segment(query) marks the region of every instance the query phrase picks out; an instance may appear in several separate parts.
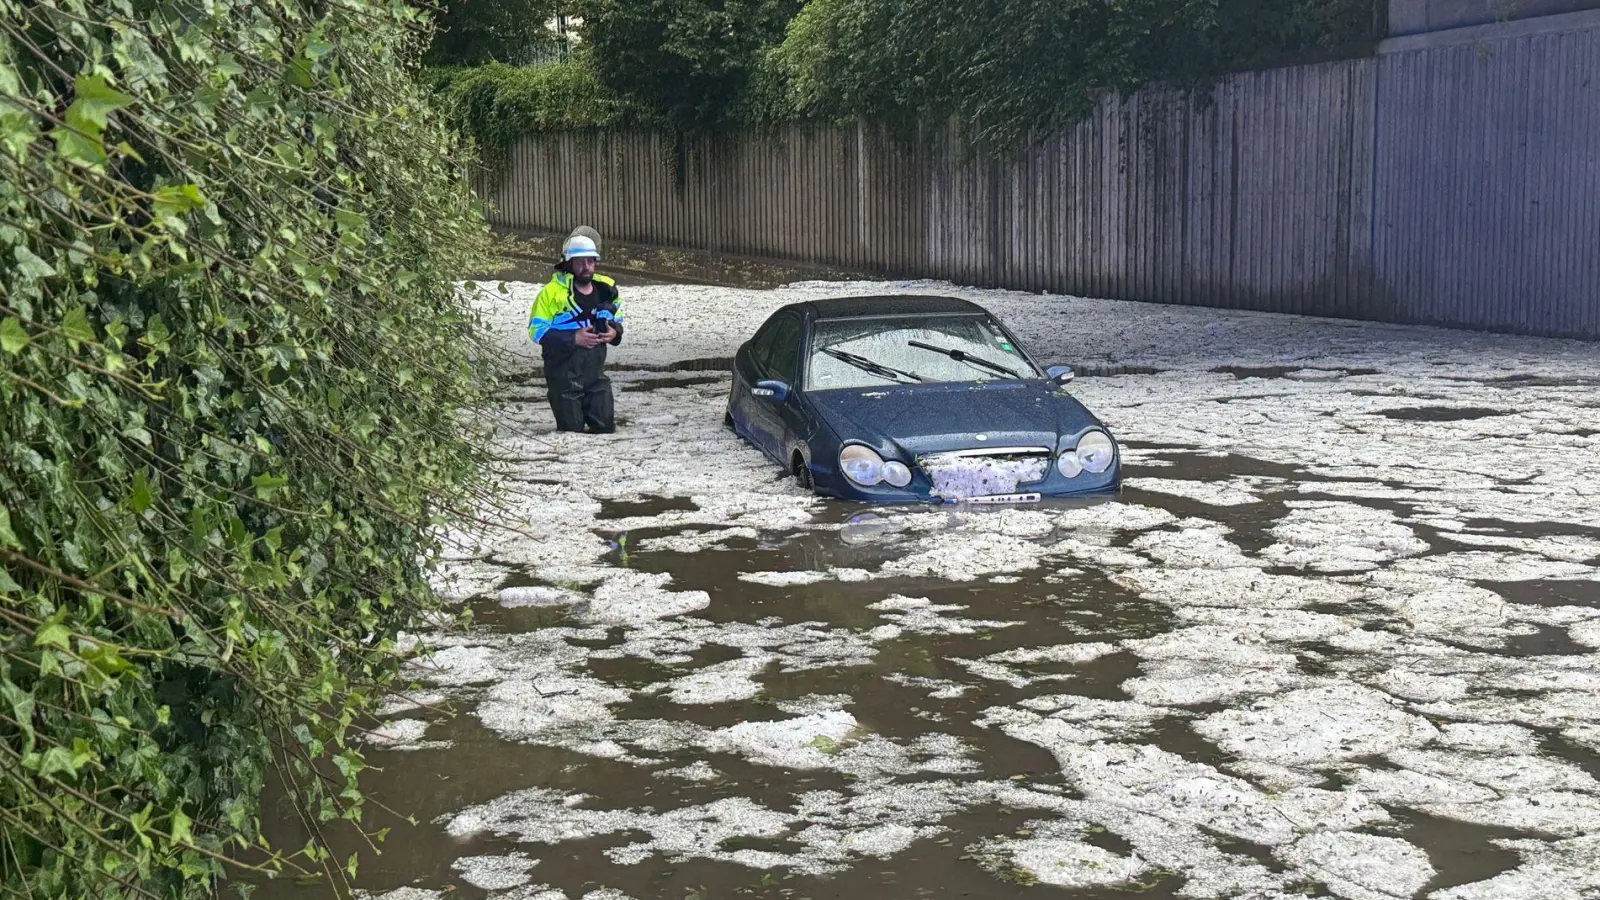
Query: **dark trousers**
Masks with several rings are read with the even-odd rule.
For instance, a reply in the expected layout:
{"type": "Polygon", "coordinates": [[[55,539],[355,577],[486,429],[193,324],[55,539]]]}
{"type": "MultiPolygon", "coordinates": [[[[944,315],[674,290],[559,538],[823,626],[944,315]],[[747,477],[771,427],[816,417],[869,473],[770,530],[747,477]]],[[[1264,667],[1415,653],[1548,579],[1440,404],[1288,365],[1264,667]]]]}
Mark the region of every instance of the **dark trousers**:
{"type": "Polygon", "coordinates": [[[558,431],[609,433],[615,432],[614,402],[609,379],[604,372],[607,346],[603,344],[592,349],[573,348],[570,353],[545,356],[544,361],[548,396],[558,431]]]}

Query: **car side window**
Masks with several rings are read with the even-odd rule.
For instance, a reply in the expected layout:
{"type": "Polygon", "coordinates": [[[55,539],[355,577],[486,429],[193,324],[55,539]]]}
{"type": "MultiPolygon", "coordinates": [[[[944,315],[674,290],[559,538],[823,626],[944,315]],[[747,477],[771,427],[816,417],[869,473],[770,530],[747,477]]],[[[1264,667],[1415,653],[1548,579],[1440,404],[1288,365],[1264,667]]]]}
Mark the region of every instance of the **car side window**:
{"type": "Polygon", "coordinates": [[[771,350],[767,367],[772,377],[793,384],[798,374],[800,355],[801,323],[797,316],[787,316],[775,327],[771,350]]]}
{"type": "Polygon", "coordinates": [[[765,369],[768,365],[773,343],[773,339],[778,330],[781,323],[776,321],[768,323],[761,328],[752,339],[750,345],[752,360],[758,368],[765,369]]]}

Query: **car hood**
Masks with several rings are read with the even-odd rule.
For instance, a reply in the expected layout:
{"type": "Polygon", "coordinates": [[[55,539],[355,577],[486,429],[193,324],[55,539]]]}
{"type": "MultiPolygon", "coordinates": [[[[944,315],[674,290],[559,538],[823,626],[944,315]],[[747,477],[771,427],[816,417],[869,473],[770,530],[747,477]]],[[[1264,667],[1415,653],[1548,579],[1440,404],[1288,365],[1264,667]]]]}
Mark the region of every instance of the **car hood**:
{"type": "Polygon", "coordinates": [[[873,390],[839,390],[808,394],[817,412],[842,441],[860,440],[884,452],[910,457],[930,453],[970,449],[1033,446],[1055,448],[1061,438],[1076,435],[1101,423],[1077,400],[1051,381],[1032,380],[946,385],[912,385],[873,390]]]}

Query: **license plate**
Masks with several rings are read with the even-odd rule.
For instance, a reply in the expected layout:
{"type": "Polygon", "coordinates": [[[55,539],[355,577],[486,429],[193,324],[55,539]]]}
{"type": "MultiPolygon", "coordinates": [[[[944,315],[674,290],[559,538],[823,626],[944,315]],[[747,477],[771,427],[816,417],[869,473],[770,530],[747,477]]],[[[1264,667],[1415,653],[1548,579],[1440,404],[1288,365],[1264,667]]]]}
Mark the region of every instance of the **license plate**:
{"type": "Polygon", "coordinates": [[[1040,493],[1015,493],[968,498],[960,502],[979,504],[1010,504],[1039,502],[1041,498],[1040,493]]]}

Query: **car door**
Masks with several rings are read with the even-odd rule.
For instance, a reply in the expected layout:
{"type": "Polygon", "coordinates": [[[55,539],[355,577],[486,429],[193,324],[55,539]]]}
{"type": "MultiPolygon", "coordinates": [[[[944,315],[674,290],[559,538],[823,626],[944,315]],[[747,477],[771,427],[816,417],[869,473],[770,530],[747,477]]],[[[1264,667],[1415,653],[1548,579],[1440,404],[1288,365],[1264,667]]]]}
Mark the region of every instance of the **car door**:
{"type": "Polygon", "coordinates": [[[799,370],[801,336],[801,321],[798,315],[786,314],[775,320],[771,344],[764,360],[756,361],[757,381],[778,381],[789,387],[785,397],[764,395],[758,385],[754,385],[749,419],[753,441],[774,458],[787,465],[787,454],[792,429],[787,421],[794,417],[788,413],[795,406],[794,390],[799,370]]]}
{"type": "Polygon", "coordinates": [[[732,390],[730,394],[729,411],[737,433],[753,441],[751,417],[755,408],[761,402],[752,393],[756,384],[763,376],[775,333],[777,324],[776,320],[769,320],[740,349],[735,358],[732,390]]]}

